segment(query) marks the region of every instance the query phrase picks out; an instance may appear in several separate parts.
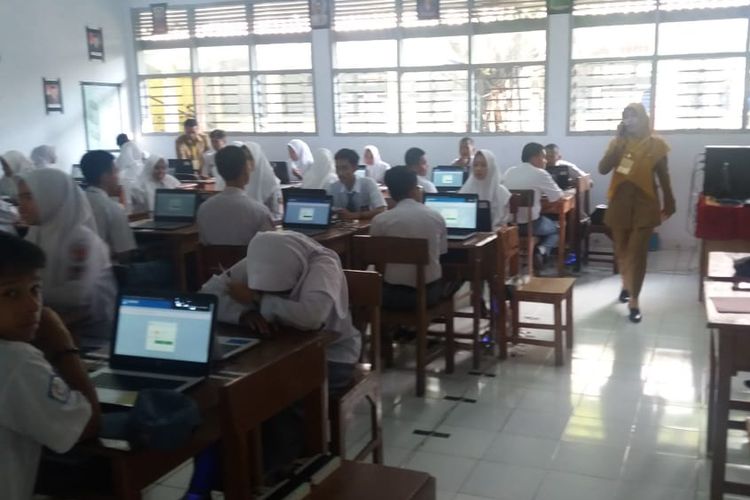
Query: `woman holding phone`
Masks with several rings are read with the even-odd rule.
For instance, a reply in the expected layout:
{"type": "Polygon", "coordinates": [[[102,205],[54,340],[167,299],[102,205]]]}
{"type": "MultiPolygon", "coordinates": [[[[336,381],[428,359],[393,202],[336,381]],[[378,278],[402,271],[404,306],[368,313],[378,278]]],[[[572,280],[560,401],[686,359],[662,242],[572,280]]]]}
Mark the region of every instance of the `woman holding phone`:
{"type": "Polygon", "coordinates": [[[622,114],[622,122],[618,125],[617,136],[611,142],[599,165],[599,172],[605,175],[613,171],[608,193],[608,207],[605,217],[605,224],[611,229],[622,278],[622,288],[619,298],[620,302],[629,303],[629,320],[638,324],[642,318],[638,299],[645,276],[649,241],[654,229],[676,212],[667,163],[668,146],[664,140],[653,134],[650,119],[643,105],[639,103],[627,105],[622,114]],[[662,193],[661,203],[657,190],[657,181],[662,193]]]}

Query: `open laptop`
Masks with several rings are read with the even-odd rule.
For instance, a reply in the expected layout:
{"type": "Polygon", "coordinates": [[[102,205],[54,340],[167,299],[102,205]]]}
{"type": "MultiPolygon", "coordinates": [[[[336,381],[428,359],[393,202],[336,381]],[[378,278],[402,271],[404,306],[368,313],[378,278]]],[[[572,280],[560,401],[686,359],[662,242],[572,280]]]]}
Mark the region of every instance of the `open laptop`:
{"type": "Polygon", "coordinates": [[[288,165],[286,161],[272,161],[269,163],[273,166],[274,173],[279,180],[281,184],[290,184],[291,182],[289,175],[288,165]]]}
{"type": "Polygon", "coordinates": [[[196,191],[161,189],[157,189],[155,196],[155,204],[153,216],[153,220],[141,221],[135,223],[130,226],[134,229],[165,230],[174,230],[189,226],[194,223],[198,202],[198,194],[196,191]]]}
{"type": "Polygon", "coordinates": [[[140,390],[153,388],[182,391],[196,384],[209,374],[213,343],[212,334],[215,322],[217,299],[214,295],[169,293],[164,294],[119,295],[108,366],[93,373],[91,379],[96,389],[99,400],[104,403],[132,406],[140,390]]]}
{"type": "Polygon", "coordinates": [[[440,213],[446,221],[448,236],[448,240],[465,240],[477,233],[478,211],[478,195],[474,194],[442,193],[424,194],[424,204],[429,207],[434,209],[440,213]]]}
{"type": "Polygon", "coordinates": [[[325,189],[315,189],[292,187],[288,187],[290,188],[283,189],[282,192],[283,203],[286,204],[287,199],[291,196],[301,197],[317,197],[324,198],[328,195],[325,189]]]}
{"type": "Polygon", "coordinates": [[[558,166],[553,166],[547,167],[547,171],[562,190],[568,190],[571,186],[569,168],[563,164],[558,166]]]}
{"type": "Polygon", "coordinates": [[[365,165],[359,165],[357,169],[355,171],[355,176],[358,177],[366,177],[367,175],[367,169],[365,165]]]}
{"type": "Polygon", "coordinates": [[[439,192],[456,192],[462,187],[465,181],[465,176],[464,169],[460,167],[446,166],[439,166],[433,169],[432,177],[432,181],[439,192]]]}
{"type": "Polygon", "coordinates": [[[328,230],[330,224],[332,204],[332,197],[328,196],[301,194],[292,194],[286,196],[284,208],[284,218],[282,224],[284,229],[300,232],[312,237],[323,233],[328,230]]]}
{"type": "Polygon", "coordinates": [[[168,170],[170,174],[174,176],[183,175],[194,175],[195,173],[192,160],[188,159],[168,159],[168,170]]]}

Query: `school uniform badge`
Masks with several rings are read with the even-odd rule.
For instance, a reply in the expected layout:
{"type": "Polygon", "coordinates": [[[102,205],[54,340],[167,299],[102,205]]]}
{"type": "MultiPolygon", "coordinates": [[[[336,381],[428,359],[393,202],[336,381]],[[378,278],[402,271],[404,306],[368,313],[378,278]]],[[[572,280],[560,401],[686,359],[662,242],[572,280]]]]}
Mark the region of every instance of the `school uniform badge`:
{"type": "Polygon", "coordinates": [[[58,375],[54,374],[50,376],[48,391],[48,397],[63,404],[69,402],[71,391],[67,384],[58,375]]]}

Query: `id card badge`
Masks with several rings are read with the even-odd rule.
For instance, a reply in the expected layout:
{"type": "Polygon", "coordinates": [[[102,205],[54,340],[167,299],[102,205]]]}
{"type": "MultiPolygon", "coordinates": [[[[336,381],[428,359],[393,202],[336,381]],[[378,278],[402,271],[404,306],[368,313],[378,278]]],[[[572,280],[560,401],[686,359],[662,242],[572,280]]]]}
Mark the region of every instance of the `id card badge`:
{"type": "Polygon", "coordinates": [[[626,176],[630,173],[634,163],[630,157],[625,157],[621,159],[620,165],[617,167],[616,171],[621,174],[626,176]]]}

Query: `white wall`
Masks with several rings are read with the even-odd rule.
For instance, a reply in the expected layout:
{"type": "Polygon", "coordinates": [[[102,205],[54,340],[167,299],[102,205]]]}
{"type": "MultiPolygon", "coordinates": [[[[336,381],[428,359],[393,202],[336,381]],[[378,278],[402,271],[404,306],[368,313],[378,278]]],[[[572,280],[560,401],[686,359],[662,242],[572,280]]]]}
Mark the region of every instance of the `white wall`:
{"type": "MultiPolygon", "coordinates": [[[[58,165],[66,170],[80,159],[86,148],[82,98],[80,81],[128,84],[124,54],[132,45],[124,41],[123,34],[130,31],[127,4],[118,0],[1,0],[0,6],[0,152],[15,148],[28,155],[32,148],[43,143],[56,146],[58,154],[58,165]],[[63,97],[64,113],[45,114],[42,81],[43,77],[54,79],[61,78],[63,97]],[[85,32],[86,26],[103,29],[106,62],[88,60],[85,32]]],[[[124,110],[128,109],[128,91],[122,91],[124,110]]],[[[125,112],[125,129],[129,128],[129,114],[125,112]]]]}

